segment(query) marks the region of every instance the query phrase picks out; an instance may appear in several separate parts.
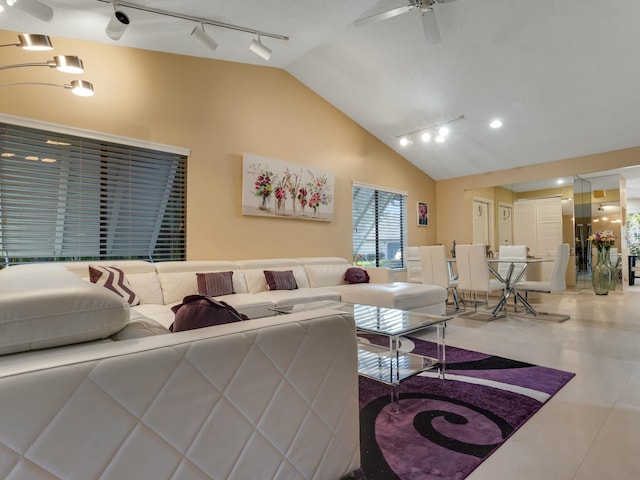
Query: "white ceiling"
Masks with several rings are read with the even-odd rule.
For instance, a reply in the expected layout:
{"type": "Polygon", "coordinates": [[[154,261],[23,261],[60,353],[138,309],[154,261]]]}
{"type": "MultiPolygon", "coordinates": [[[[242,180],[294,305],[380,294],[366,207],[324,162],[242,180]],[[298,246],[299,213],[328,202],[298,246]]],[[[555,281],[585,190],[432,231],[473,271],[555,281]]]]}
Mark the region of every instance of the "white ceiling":
{"type": "MultiPolygon", "coordinates": [[[[291,40],[262,39],[274,51],[269,64],[249,51],[250,34],[209,26],[205,28],[220,46],[211,54],[189,36],[195,23],[121,7],[131,18],[131,24],[118,43],[111,41],[103,31],[113,11],[112,5],[95,0],[39,0],[55,9],[52,23],[40,21],[11,6],[0,13],[0,29],[38,33],[283,68],[436,180],[552,161],[640,145],[640,96],[638,92],[640,36],[640,0],[459,0],[434,6],[442,40],[436,47],[425,44],[418,9],[387,20],[358,27],[352,23],[359,18],[405,4],[409,0],[181,0],[133,0],[129,3],[225,22],[289,36],[291,40]],[[451,124],[451,136],[445,144],[423,144],[418,140],[406,148],[398,146],[399,135],[465,115],[463,120],[451,124]],[[505,127],[494,131],[487,126],[493,118],[501,118],[505,127]]],[[[99,59],[84,59],[88,67],[99,59]]],[[[92,79],[99,91],[99,79],[92,79]]]]}

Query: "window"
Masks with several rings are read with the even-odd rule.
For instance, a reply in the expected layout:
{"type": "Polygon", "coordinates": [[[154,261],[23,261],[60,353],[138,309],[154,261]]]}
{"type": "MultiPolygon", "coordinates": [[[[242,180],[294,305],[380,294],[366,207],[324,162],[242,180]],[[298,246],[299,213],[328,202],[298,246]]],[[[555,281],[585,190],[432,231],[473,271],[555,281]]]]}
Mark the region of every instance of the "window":
{"type": "Polygon", "coordinates": [[[363,265],[384,266],[392,268],[404,268],[404,253],[406,245],[406,193],[390,191],[375,187],[353,183],[352,192],[353,244],[353,254],[358,263],[363,265]]]}
{"type": "Polygon", "coordinates": [[[186,155],[97,139],[4,123],[0,123],[0,248],[6,265],[25,262],[116,259],[180,260],[185,258],[185,189],[186,155]]]}

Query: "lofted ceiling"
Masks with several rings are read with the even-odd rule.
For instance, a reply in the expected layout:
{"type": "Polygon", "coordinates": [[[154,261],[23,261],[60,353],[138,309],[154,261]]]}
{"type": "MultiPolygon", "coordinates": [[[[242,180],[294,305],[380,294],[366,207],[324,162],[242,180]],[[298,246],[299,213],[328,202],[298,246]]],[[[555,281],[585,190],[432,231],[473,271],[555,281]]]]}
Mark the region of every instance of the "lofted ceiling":
{"type": "Polygon", "coordinates": [[[640,36],[640,0],[457,0],[433,5],[442,42],[429,46],[424,40],[419,9],[378,22],[355,26],[356,19],[408,4],[409,0],[180,0],[130,0],[134,4],[238,25],[291,37],[288,41],[262,37],[263,42],[274,51],[268,63],[248,50],[251,34],[205,25],[206,32],[220,44],[213,54],[189,37],[195,23],[119,6],[132,20],[119,42],[110,40],[104,32],[114,6],[97,0],[40,0],[54,9],[54,19],[48,23],[30,16],[1,0],[0,29],[37,33],[282,68],[436,180],[546,162],[640,145],[640,96],[638,92],[640,36]],[[451,124],[447,142],[423,144],[417,136],[406,148],[399,145],[400,135],[463,116],[451,124]],[[488,123],[497,117],[505,123],[501,129],[490,129],[488,123]]]}

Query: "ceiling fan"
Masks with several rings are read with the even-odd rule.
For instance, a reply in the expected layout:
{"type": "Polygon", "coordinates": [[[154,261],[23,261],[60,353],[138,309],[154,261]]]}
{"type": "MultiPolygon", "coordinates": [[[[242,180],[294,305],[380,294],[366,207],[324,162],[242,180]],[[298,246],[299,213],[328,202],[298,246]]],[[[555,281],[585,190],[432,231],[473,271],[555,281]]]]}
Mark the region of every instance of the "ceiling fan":
{"type": "Polygon", "coordinates": [[[437,45],[441,40],[434,9],[435,3],[448,3],[456,0],[410,0],[407,5],[395,8],[376,14],[358,19],[353,23],[357,26],[362,26],[371,23],[388,19],[408,12],[415,9],[421,13],[422,22],[425,39],[428,45],[437,45]]]}

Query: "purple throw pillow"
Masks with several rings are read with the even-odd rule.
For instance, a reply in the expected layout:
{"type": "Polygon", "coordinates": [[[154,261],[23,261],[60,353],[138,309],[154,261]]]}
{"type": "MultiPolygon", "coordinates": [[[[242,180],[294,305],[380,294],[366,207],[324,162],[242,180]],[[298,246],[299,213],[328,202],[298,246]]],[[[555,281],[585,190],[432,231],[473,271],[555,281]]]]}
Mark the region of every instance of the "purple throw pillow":
{"type": "Polygon", "coordinates": [[[367,272],[363,269],[355,267],[349,267],[345,273],[344,279],[347,283],[352,284],[365,283],[369,283],[370,278],[367,272]]]}
{"type": "Polygon", "coordinates": [[[287,271],[264,271],[265,278],[267,282],[268,286],[270,290],[293,290],[298,288],[293,272],[294,271],[289,270],[287,271]]]}
{"type": "Polygon", "coordinates": [[[233,286],[233,271],[228,271],[224,272],[196,273],[198,290],[198,293],[202,295],[215,296],[219,296],[235,294],[233,286]]]}
{"type": "Polygon", "coordinates": [[[245,320],[249,320],[247,316],[240,313],[227,303],[208,296],[198,295],[191,295],[184,298],[182,303],[173,307],[172,310],[175,314],[174,323],[168,328],[172,332],[176,332],[207,327],[245,320]]]}

